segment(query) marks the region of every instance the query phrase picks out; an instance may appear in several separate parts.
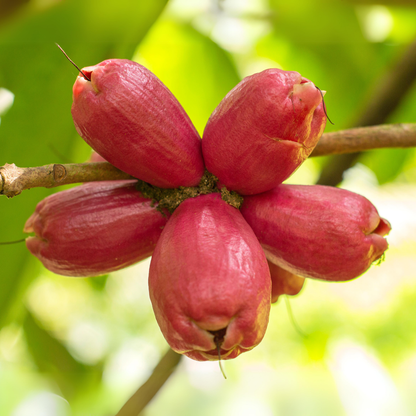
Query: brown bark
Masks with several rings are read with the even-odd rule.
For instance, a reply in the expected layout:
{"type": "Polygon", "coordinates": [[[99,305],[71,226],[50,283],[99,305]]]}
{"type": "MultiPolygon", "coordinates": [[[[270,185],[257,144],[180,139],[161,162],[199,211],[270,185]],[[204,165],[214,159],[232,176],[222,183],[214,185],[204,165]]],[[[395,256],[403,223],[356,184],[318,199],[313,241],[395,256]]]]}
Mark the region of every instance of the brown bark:
{"type": "MultiPolygon", "coordinates": [[[[6,164],[0,168],[0,195],[4,195],[10,198],[20,194],[23,190],[38,187],[44,187],[49,188],[67,184],[95,181],[130,179],[135,179],[107,162],[97,162],[95,163],[67,164],[52,164],[38,167],[20,168],[13,164],[6,164]]],[[[416,124],[394,124],[350,129],[332,133],[324,133],[310,157],[341,154],[354,157],[357,152],[380,148],[401,148],[416,147],[416,124]]]]}
{"type": "Polygon", "coordinates": [[[393,124],[391,125],[384,125],[356,128],[330,133],[325,133],[321,138],[310,157],[340,154],[345,154],[381,148],[401,148],[416,147],[416,124],[393,124]]]}
{"type": "Polygon", "coordinates": [[[10,198],[19,194],[24,190],[36,187],[44,187],[49,188],[67,184],[97,181],[128,179],[134,178],[116,168],[108,162],[97,162],[95,163],[65,164],[52,164],[38,167],[20,168],[13,164],[6,164],[0,168],[0,194],[5,195],[10,198]]]}

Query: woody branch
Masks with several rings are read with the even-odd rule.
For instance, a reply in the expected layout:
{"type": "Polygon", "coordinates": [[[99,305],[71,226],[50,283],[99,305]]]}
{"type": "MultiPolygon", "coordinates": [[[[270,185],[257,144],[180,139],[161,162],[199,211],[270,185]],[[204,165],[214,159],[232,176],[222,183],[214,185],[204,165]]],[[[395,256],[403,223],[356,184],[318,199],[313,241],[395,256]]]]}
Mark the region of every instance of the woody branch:
{"type": "MultiPolygon", "coordinates": [[[[0,194],[10,198],[19,194],[24,190],[37,187],[44,187],[49,188],[67,184],[110,180],[133,179],[133,177],[123,172],[106,162],[97,162],[93,163],[65,164],[53,164],[37,167],[21,168],[12,163],[0,167],[0,194]]],[[[319,142],[310,157],[351,153],[381,148],[401,148],[416,147],[416,124],[392,124],[358,128],[323,134],[319,142]]]]}

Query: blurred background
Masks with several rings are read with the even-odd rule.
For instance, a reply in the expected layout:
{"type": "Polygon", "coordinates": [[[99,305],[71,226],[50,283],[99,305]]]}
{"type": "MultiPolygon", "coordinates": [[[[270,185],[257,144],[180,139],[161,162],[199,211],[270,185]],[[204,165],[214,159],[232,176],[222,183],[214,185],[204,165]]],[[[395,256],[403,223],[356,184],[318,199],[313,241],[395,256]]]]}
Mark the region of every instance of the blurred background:
{"type": "MultiPolygon", "coordinates": [[[[416,72],[404,58],[416,37],[416,1],[307,0],[156,0],[150,1],[0,0],[0,166],[10,162],[22,167],[87,160],[91,151],[76,133],[70,113],[72,86],[78,72],[54,45],[57,41],[81,68],[109,58],[131,58],[145,65],[173,91],[202,135],[206,120],[225,94],[245,76],[272,67],[298,71],[328,93],[325,100],[329,116],[335,125],[328,124],[326,131],[335,131],[361,124],[416,122],[416,84],[403,76],[398,95],[384,101],[392,103],[388,111],[369,121],[366,111],[385,84],[400,69],[416,72]]],[[[335,284],[309,280],[300,295],[289,300],[301,333],[291,321],[283,299],[273,305],[267,335],[258,348],[224,364],[228,380],[223,379],[217,363],[198,363],[185,358],[145,411],[145,415],[206,415],[307,416],[320,415],[367,416],[416,414],[416,156],[415,148],[376,150],[352,156],[310,158],[287,182],[305,184],[323,183],[340,186],[366,196],[392,224],[385,261],[352,282],[335,284]]],[[[75,279],[51,274],[20,244],[0,246],[0,414],[16,416],[113,416],[150,374],[167,348],[151,309],[147,287],[148,261],[101,278],[75,279]]],[[[59,189],[32,189],[13,199],[0,198],[0,242],[24,238],[22,227],[41,199],[59,189]]]]}

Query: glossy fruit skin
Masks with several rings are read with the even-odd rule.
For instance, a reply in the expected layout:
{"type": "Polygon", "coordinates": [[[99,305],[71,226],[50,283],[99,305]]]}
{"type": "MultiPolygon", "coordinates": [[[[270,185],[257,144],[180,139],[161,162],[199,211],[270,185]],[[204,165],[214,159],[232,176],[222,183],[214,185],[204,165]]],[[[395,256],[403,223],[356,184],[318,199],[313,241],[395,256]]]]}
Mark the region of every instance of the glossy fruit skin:
{"type": "Polygon", "coordinates": [[[293,273],[300,276],[333,281],[346,281],[356,278],[369,268],[371,264],[382,256],[388,246],[385,236],[391,228],[387,220],[380,217],[375,207],[365,198],[357,194],[342,189],[324,186],[280,185],[272,190],[262,194],[246,197],[241,208],[241,213],[252,228],[266,253],[268,260],[293,273]]]}
{"type": "Polygon", "coordinates": [[[142,197],[135,187],[136,181],[123,181],[93,182],[53,194],[40,202],[35,211],[25,224],[24,233],[35,233],[35,237],[27,237],[26,242],[28,248],[44,265],[48,269],[55,273],[67,276],[85,277],[101,275],[123,268],[147,258],[152,254],[161,233],[168,220],[168,216],[160,214],[150,200],[142,197]]]}
{"type": "Polygon", "coordinates": [[[271,288],[271,280],[266,258],[262,249],[254,234],[237,209],[230,206],[222,200],[220,194],[211,194],[185,200],[173,213],[160,238],[153,254],[149,275],[149,292],[156,318],[163,334],[172,349],[196,360],[202,361],[219,359],[212,332],[227,328],[226,334],[221,349],[221,359],[231,359],[256,346],[263,337],[267,326],[270,308],[271,288]]]}
{"type": "Polygon", "coordinates": [[[156,186],[164,188],[175,188],[181,186],[197,186],[204,172],[204,164],[201,152],[201,139],[185,111],[167,87],[151,72],[136,62],[119,59],[110,59],[93,66],[84,68],[83,72],[92,79],[88,82],[82,75],[78,76],[73,88],[73,103],[71,111],[77,132],[93,149],[114,166],[135,177],[156,186]]]}
{"type": "Polygon", "coordinates": [[[289,271],[284,269],[268,260],[268,264],[271,276],[272,284],[272,293],[271,302],[275,303],[281,295],[286,295],[293,296],[299,294],[302,289],[304,284],[305,278],[294,274],[289,271]]]}
{"type": "Polygon", "coordinates": [[[250,195],[268,191],[281,183],[291,175],[310,154],[321,136],[326,124],[326,117],[323,106],[321,93],[314,84],[296,72],[277,69],[270,69],[245,78],[232,90],[225,97],[210,116],[203,135],[202,146],[203,155],[207,169],[219,178],[220,182],[230,190],[234,190],[243,195],[250,195]]]}

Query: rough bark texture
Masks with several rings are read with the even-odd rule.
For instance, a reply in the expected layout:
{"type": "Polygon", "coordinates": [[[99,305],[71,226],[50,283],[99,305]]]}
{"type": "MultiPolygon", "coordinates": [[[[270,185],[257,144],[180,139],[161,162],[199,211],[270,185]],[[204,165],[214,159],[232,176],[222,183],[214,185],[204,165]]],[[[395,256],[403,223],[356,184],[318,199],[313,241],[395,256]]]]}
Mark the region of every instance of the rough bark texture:
{"type": "MultiPolygon", "coordinates": [[[[134,179],[129,175],[124,173],[107,162],[96,162],[94,163],[68,164],[52,164],[38,167],[22,168],[18,167],[14,164],[6,164],[0,168],[0,195],[4,195],[10,198],[20,194],[23,190],[38,187],[44,187],[49,188],[67,184],[111,180],[134,179]]],[[[310,157],[341,154],[347,157],[354,157],[355,152],[381,148],[399,148],[416,147],[416,124],[395,124],[391,125],[383,125],[350,129],[332,133],[324,133],[310,157]]]]}
{"type": "Polygon", "coordinates": [[[130,179],[134,178],[116,168],[108,162],[99,162],[95,163],[63,164],[51,164],[38,167],[21,168],[13,164],[6,164],[0,168],[0,194],[4,195],[10,198],[19,194],[24,190],[36,187],[42,187],[49,188],[67,184],[98,181],[130,179]]]}

